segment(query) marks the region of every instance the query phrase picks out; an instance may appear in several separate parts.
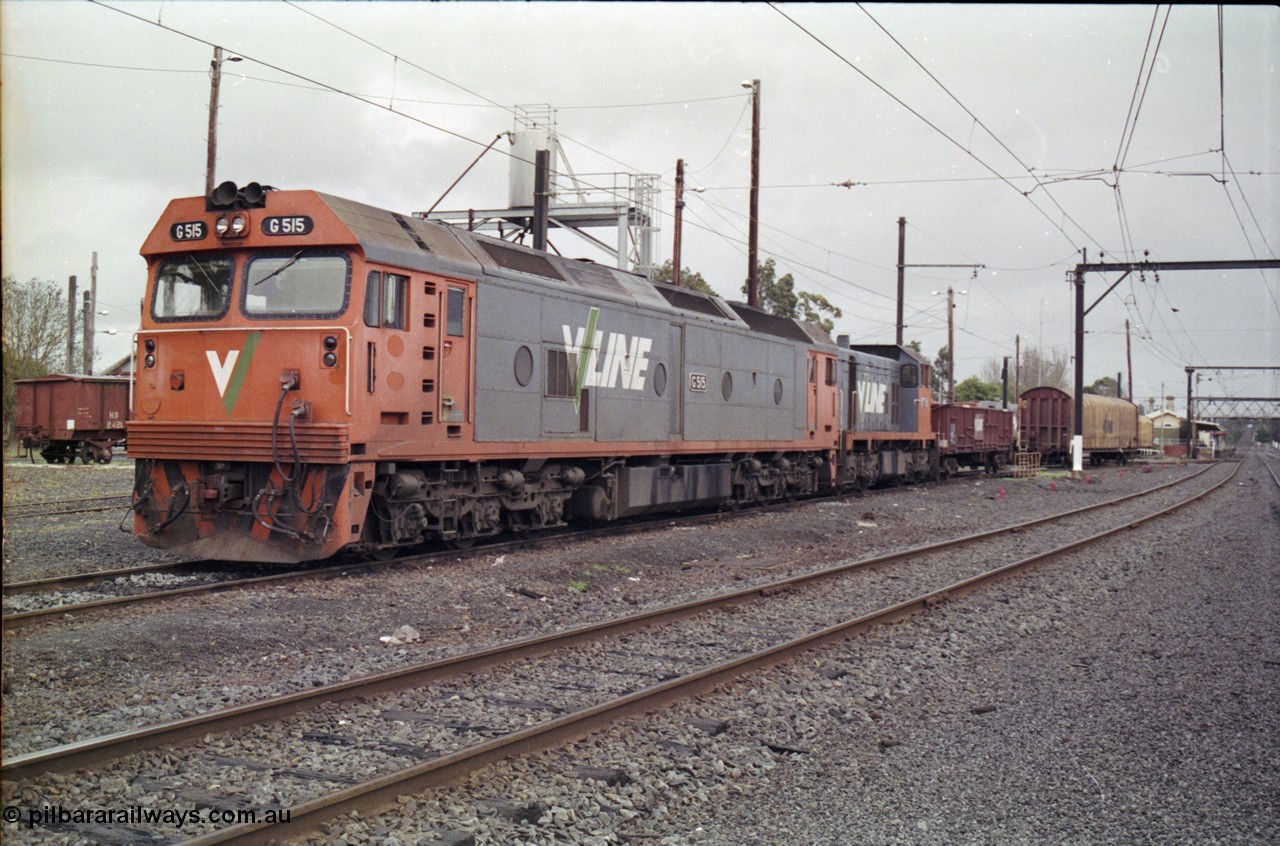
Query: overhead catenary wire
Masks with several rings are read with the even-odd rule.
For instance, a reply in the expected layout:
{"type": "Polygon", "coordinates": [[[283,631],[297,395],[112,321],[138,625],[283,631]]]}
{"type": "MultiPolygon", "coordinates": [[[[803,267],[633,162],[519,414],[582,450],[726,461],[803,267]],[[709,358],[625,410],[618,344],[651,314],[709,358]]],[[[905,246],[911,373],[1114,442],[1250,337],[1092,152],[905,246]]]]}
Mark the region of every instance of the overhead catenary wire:
{"type": "MultiPolygon", "coordinates": [[[[998,171],[926,117],[871,77],[842,54],[773,3],[769,3],[770,7],[843,63],[878,89],[980,165],[1027,199],[1036,210],[1059,232],[1070,242],[1075,244],[1069,234],[1043,209],[1032,200],[1030,194],[1019,189],[1008,179],[1000,175],[998,171]]],[[[1064,213],[1064,217],[1079,229],[1082,235],[1101,249],[1102,245],[1068,215],[1064,213]]]]}
{"type": "MultiPolygon", "coordinates": [[[[399,83],[398,90],[393,90],[394,103],[398,106],[412,101],[407,99],[403,96],[406,92],[404,84],[404,68],[402,66],[399,72],[399,83]]],[[[1248,206],[1247,199],[1242,204],[1238,201],[1245,198],[1239,197],[1235,206],[1237,210],[1238,217],[1247,222],[1248,218],[1252,215],[1252,208],[1248,206]]],[[[1004,178],[1005,180],[1020,181],[1025,179],[1029,182],[1022,183],[1023,187],[1034,182],[1037,184],[1044,181],[1044,177],[1036,174],[1032,174],[1027,176],[1012,176],[1004,178]]],[[[342,96],[348,96],[346,93],[333,86],[318,85],[315,90],[325,91],[342,96]]],[[[812,241],[807,241],[808,244],[818,249],[823,249],[828,256],[840,254],[826,249],[812,241]]],[[[876,266],[874,262],[866,262],[864,259],[848,256],[851,260],[860,261],[870,266],[876,266]]],[[[478,107],[485,108],[506,108],[500,105],[492,105],[478,104],[478,107]]],[[[980,177],[984,180],[997,181],[1002,181],[1000,176],[991,176],[989,177],[980,177]]],[[[432,126],[431,121],[418,121],[418,122],[436,129],[443,129],[439,126],[432,126]]],[[[823,263],[821,259],[816,262],[807,262],[811,266],[816,265],[820,268],[823,263]]],[[[829,265],[825,270],[819,270],[816,272],[827,274],[831,269],[829,265]]],[[[776,230],[788,237],[795,237],[781,229],[776,230]]],[[[1126,248],[1131,248],[1132,243],[1132,239],[1129,239],[1126,248]]],[[[885,296],[879,292],[873,292],[881,299],[885,296]]],[[[402,115],[400,115],[412,120],[417,120],[410,115],[402,115]]],[[[470,104],[455,104],[461,107],[469,107],[470,104]]],[[[396,108],[392,108],[391,111],[398,114],[400,113],[396,108]]],[[[880,184],[889,184],[891,181],[886,180],[880,184]]],[[[717,232],[714,233],[720,237],[723,233],[717,232]]],[[[466,139],[476,143],[482,143],[471,139],[466,139]]],[[[449,122],[447,120],[443,125],[447,127],[449,122]]],[[[727,149],[727,143],[720,150],[727,149]]],[[[1195,175],[1190,173],[1178,175],[1195,175]]],[[[1272,294],[1273,302],[1276,297],[1272,294]]],[[[953,181],[951,180],[937,180],[940,181],[953,181]]],[[[719,190],[717,187],[710,190],[719,190]]],[[[1137,145],[1133,148],[1137,150],[1137,145]]],[[[1224,156],[1224,166],[1226,161],[1224,156]]],[[[1119,205],[1123,205],[1122,200],[1119,205]]],[[[666,215],[665,210],[662,214],[666,215]]],[[[1010,268],[1013,269],[1022,269],[1020,268],[1010,268]]],[[[833,276],[829,278],[837,278],[833,276]]],[[[375,103],[375,106],[380,105],[375,103]]]]}
{"type": "MultiPolygon", "coordinates": [[[[425,120],[330,84],[252,56],[241,50],[235,50],[236,55],[276,72],[302,80],[317,87],[362,103],[440,132],[473,145],[484,147],[488,143],[430,121],[425,120]]],[[[93,4],[212,48],[222,46],[200,37],[108,4],[99,0],[87,0],[93,4]]],[[[583,183],[589,188],[621,199],[622,195],[610,188],[583,183]]],[[[499,150],[499,153],[513,159],[521,158],[508,150],[499,150]]],[[[525,160],[529,164],[535,163],[525,160]]]]}
{"type": "MultiPolygon", "coordinates": [[[[391,52],[309,11],[302,9],[290,0],[286,0],[290,6],[298,9],[315,18],[388,55],[398,58],[397,54],[391,52]]],[[[471,95],[485,100],[490,103],[497,103],[486,96],[454,82],[431,71],[425,71],[435,78],[439,79],[471,95]]],[[[787,258],[791,266],[802,268],[830,276],[831,274],[809,264],[800,261],[794,257],[787,258]]],[[[887,296],[882,293],[856,284],[848,280],[840,280],[846,285],[851,285],[868,293],[878,296],[887,296]]],[[[843,291],[838,291],[810,277],[809,282],[833,294],[843,294],[843,291]]],[[[732,134],[716,156],[717,160],[732,139],[732,134]]],[[[406,61],[410,66],[423,70],[419,65],[406,61]]],[[[742,122],[740,115],[738,123],[742,122]]],[[[574,139],[566,137],[568,141],[574,139]]]]}
{"type": "MultiPolygon", "coordinates": [[[[1120,141],[1116,146],[1117,152],[1112,168],[1116,172],[1120,171],[1128,154],[1128,148],[1132,141],[1140,111],[1155,63],[1151,43],[1159,13],[1158,4],[1154,10],[1138,74],[1130,100],[1129,109],[1123,123],[1120,141]],[[1143,70],[1147,71],[1144,84],[1143,70]]],[[[1165,19],[1166,26],[1172,6],[1166,10],[1165,19]]],[[[1160,40],[1165,30],[1162,26],[1160,40]]],[[[1154,51],[1159,49],[1158,41],[1154,51]]]]}
{"type": "MultiPolygon", "coordinates": [[[[904,44],[884,27],[866,8],[864,4],[859,2],[858,6],[875,25],[887,36],[942,90],[990,137],[1036,182],[1036,187],[1043,189],[1044,185],[1034,172],[1034,168],[1028,165],[993,131],[971,110],[936,76],[906,48],[904,44]]],[[[1047,190],[1043,192],[1058,210],[1079,229],[1089,237],[1082,226],[1072,218],[1047,190]]],[[[1001,179],[1008,184],[1012,184],[1006,179],[1001,179]]],[[[1091,236],[1089,239],[1097,243],[1091,236]]]]}

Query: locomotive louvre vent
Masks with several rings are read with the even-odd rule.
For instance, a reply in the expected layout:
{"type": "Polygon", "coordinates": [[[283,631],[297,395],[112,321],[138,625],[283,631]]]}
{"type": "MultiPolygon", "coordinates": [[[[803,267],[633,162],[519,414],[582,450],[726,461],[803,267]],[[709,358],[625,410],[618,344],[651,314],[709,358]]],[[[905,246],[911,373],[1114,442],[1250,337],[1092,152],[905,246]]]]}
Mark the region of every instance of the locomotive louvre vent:
{"type": "Polygon", "coordinates": [[[480,243],[487,254],[501,267],[526,273],[564,281],[562,274],[543,256],[537,253],[524,251],[498,244],[487,242],[480,243]]]}
{"type": "Polygon", "coordinates": [[[392,216],[398,224],[420,249],[426,252],[431,252],[430,248],[422,239],[414,227],[410,222],[403,214],[392,212],[392,216]]]}
{"type": "Polygon", "coordinates": [[[679,288],[663,283],[655,283],[654,287],[667,301],[670,305],[681,310],[704,314],[719,318],[732,317],[732,315],[726,315],[717,304],[715,300],[705,295],[679,288]]]}
{"type": "Polygon", "coordinates": [[[794,319],[779,317],[741,303],[729,303],[729,305],[742,320],[754,331],[804,343],[811,343],[812,339],[794,319]]]}

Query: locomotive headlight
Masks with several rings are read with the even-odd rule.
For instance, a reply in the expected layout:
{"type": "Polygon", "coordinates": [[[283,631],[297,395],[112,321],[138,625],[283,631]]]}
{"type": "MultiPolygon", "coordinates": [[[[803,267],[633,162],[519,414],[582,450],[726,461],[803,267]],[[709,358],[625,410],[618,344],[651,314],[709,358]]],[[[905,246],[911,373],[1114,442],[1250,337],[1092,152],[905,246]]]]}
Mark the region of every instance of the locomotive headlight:
{"type": "Polygon", "coordinates": [[[147,368],[154,368],[156,360],[154,354],[147,354],[144,359],[144,363],[147,368]]]}
{"type": "Polygon", "coordinates": [[[145,340],[144,346],[147,352],[150,353],[154,352],[156,348],[156,344],[155,339],[149,338],[145,340]]]}
{"type": "Polygon", "coordinates": [[[337,337],[332,335],[324,337],[323,344],[324,348],[329,351],[332,351],[336,350],[338,343],[337,337]]]}
{"type": "Polygon", "coordinates": [[[215,232],[220,237],[229,237],[233,238],[246,236],[248,230],[249,220],[247,215],[243,213],[237,213],[230,216],[222,215],[215,220],[215,232]]]}
{"type": "Polygon", "coordinates": [[[335,353],[331,352],[326,352],[322,359],[325,366],[330,367],[336,366],[337,362],[337,357],[335,353]]]}

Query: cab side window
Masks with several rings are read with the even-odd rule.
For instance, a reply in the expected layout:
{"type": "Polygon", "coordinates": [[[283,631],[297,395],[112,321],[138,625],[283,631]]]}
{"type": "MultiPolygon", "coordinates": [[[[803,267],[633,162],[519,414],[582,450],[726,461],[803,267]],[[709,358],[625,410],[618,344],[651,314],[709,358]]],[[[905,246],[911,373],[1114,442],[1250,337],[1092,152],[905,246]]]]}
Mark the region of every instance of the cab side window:
{"type": "Polygon", "coordinates": [[[404,329],[406,324],[408,277],[396,274],[371,271],[368,276],[364,312],[364,321],[369,327],[381,328],[404,329]]]}
{"type": "Polygon", "coordinates": [[[446,311],[446,331],[448,335],[458,337],[465,336],[465,324],[466,290],[449,286],[447,294],[446,311]]]}

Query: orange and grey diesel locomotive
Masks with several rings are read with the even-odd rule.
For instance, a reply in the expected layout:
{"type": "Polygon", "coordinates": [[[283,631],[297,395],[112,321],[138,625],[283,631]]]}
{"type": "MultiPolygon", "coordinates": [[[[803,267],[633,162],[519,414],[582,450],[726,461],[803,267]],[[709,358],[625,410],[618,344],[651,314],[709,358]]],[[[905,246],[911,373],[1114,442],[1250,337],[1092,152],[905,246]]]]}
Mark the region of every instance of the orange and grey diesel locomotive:
{"type": "Polygon", "coordinates": [[[179,553],[235,560],[298,562],[349,552],[368,556],[437,539],[462,545],[478,537],[669,510],[762,502],[897,478],[925,478],[937,468],[930,422],[928,365],[906,348],[839,344],[811,325],[585,261],[569,259],[312,191],[279,191],[223,184],[208,197],[172,200],[143,246],[148,272],[128,434],[129,455],[136,459],[135,532],[144,542],[179,553]]]}

